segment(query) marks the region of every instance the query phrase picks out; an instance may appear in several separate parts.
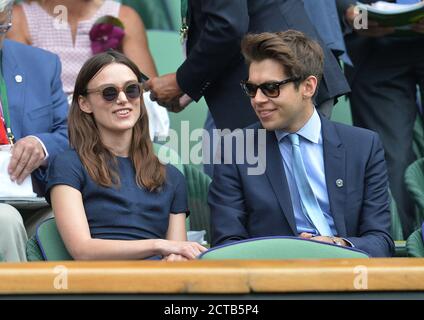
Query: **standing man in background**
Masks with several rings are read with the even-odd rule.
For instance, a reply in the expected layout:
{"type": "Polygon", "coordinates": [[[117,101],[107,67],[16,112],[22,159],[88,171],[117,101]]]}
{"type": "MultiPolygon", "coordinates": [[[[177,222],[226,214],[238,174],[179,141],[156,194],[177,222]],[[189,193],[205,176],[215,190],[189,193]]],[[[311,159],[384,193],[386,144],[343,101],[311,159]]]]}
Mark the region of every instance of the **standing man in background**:
{"type": "MultiPolygon", "coordinates": [[[[240,81],[247,78],[247,69],[240,51],[240,42],[244,35],[248,33],[268,31],[281,31],[291,29],[302,31],[314,39],[321,41],[313,25],[307,15],[302,1],[294,0],[216,0],[186,1],[182,0],[183,21],[187,28],[183,28],[183,37],[187,36],[187,59],[174,73],[151,79],[148,84],[150,88],[152,97],[172,111],[177,112],[182,110],[189,103],[190,99],[197,101],[204,96],[217,128],[222,129],[228,128],[232,130],[245,127],[257,121],[257,117],[249,106],[249,101],[240,88],[240,81]]],[[[324,46],[325,61],[323,82],[320,87],[316,101],[318,108],[329,114],[336,98],[348,92],[349,87],[335,58],[329,49],[324,46]]]]}
{"type": "MultiPolygon", "coordinates": [[[[367,128],[378,132],[384,147],[388,170],[391,191],[396,202],[403,229],[403,235],[405,240],[417,226],[415,219],[415,208],[404,183],[404,176],[406,168],[416,159],[412,148],[413,136],[413,129],[417,115],[421,116],[417,103],[417,85],[424,86],[424,44],[422,36],[424,32],[424,20],[412,26],[412,30],[416,32],[416,36],[395,36],[395,28],[379,26],[376,22],[368,20],[368,25],[366,29],[354,29],[354,22],[359,13],[355,11],[356,0],[337,0],[340,15],[347,24],[345,40],[349,55],[353,62],[353,67],[345,65],[345,73],[352,89],[349,97],[351,105],[353,124],[357,126],[367,128]]],[[[397,0],[398,3],[420,2],[418,0],[397,0]]],[[[375,0],[367,0],[362,2],[371,3],[375,0]]]]}

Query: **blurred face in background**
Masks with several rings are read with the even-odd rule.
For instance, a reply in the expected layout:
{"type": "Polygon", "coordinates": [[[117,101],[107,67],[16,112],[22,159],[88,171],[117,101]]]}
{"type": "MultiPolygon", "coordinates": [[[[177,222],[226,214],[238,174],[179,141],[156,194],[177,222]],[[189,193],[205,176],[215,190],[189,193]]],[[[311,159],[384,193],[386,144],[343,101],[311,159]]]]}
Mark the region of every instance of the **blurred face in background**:
{"type": "Polygon", "coordinates": [[[11,28],[12,8],[12,4],[10,4],[1,12],[0,13],[0,47],[1,49],[3,47],[3,43],[6,36],[7,31],[11,28]]]}

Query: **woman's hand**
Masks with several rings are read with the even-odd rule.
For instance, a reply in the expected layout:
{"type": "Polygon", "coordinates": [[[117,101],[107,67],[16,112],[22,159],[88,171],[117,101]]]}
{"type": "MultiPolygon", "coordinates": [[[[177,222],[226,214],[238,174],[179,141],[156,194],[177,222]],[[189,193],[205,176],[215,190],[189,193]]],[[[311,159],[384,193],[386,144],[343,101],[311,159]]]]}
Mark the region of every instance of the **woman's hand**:
{"type": "Polygon", "coordinates": [[[175,254],[171,254],[167,256],[166,256],[161,260],[165,261],[169,261],[171,262],[180,261],[188,261],[188,259],[181,255],[175,254]]]}
{"type": "Polygon", "coordinates": [[[207,250],[207,249],[196,242],[181,241],[163,240],[158,240],[156,243],[156,248],[159,254],[166,257],[172,254],[181,256],[189,260],[195,259],[203,252],[207,250]]]}

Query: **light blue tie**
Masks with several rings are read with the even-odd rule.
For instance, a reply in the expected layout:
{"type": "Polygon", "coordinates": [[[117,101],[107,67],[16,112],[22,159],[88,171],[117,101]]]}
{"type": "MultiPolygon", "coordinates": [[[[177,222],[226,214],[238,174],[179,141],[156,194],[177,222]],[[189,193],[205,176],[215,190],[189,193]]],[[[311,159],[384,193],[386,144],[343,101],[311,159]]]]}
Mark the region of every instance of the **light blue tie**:
{"type": "Polygon", "coordinates": [[[333,236],[331,229],[321,209],[310,185],[308,181],[304,164],[301,153],[300,147],[299,136],[296,134],[289,134],[288,136],[292,144],[292,168],[300,196],[302,209],[305,215],[313,224],[321,236],[333,236]]]}

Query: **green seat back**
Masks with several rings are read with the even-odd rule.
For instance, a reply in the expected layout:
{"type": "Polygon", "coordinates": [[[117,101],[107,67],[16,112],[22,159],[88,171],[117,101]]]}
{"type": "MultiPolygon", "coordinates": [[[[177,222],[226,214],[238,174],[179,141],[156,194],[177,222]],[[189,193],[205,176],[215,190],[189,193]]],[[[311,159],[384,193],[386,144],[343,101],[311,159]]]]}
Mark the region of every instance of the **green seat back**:
{"type": "Polygon", "coordinates": [[[179,1],[173,0],[122,0],[121,3],[131,7],[140,15],[142,19],[146,29],[152,29],[171,30],[178,31],[181,24],[181,14],[179,5],[179,1]]]}
{"type": "Polygon", "coordinates": [[[200,256],[201,260],[224,260],[231,259],[252,260],[256,259],[261,260],[298,259],[320,259],[343,258],[368,258],[369,256],[365,253],[356,249],[345,248],[330,244],[320,243],[315,241],[289,237],[269,237],[267,238],[258,238],[241,241],[211,249],[200,256]]]}
{"type": "Polygon", "coordinates": [[[418,229],[409,236],[406,242],[406,245],[408,256],[413,257],[424,257],[424,245],[422,235],[422,229],[418,229]]]}
{"type": "Polygon", "coordinates": [[[190,209],[190,230],[197,231],[206,230],[205,240],[210,244],[210,210],[207,201],[209,186],[211,182],[211,178],[199,170],[195,166],[189,165],[184,165],[184,172],[187,185],[189,209],[190,209]]]}
{"type": "Polygon", "coordinates": [[[36,236],[34,235],[27,241],[26,248],[26,253],[27,259],[29,262],[36,261],[44,261],[44,259],[40,248],[37,242],[36,236]]]}
{"type": "Polygon", "coordinates": [[[417,159],[423,158],[424,156],[424,123],[422,117],[423,116],[417,116],[414,126],[413,133],[413,149],[417,159]]]}
{"type": "Polygon", "coordinates": [[[412,163],[407,169],[405,173],[405,184],[417,207],[418,213],[416,217],[415,226],[416,228],[420,227],[424,220],[424,158],[421,158],[412,163]]]}
{"type": "Polygon", "coordinates": [[[37,243],[41,250],[44,260],[51,261],[59,261],[74,260],[68,252],[62,240],[57,228],[56,223],[54,217],[45,221],[39,225],[37,229],[36,234],[37,243]]]}
{"type": "Polygon", "coordinates": [[[352,125],[352,120],[351,109],[349,101],[346,97],[340,97],[338,100],[337,104],[335,105],[332,113],[331,120],[337,122],[342,123],[348,125],[352,125]]]}
{"type": "Polygon", "coordinates": [[[404,240],[403,232],[402,227],[401,221],[399,216],[396,203],[389,189],[390,200],[391,224],[391,235],[393,240],[396,241],[400,241],[404,240]]]}

